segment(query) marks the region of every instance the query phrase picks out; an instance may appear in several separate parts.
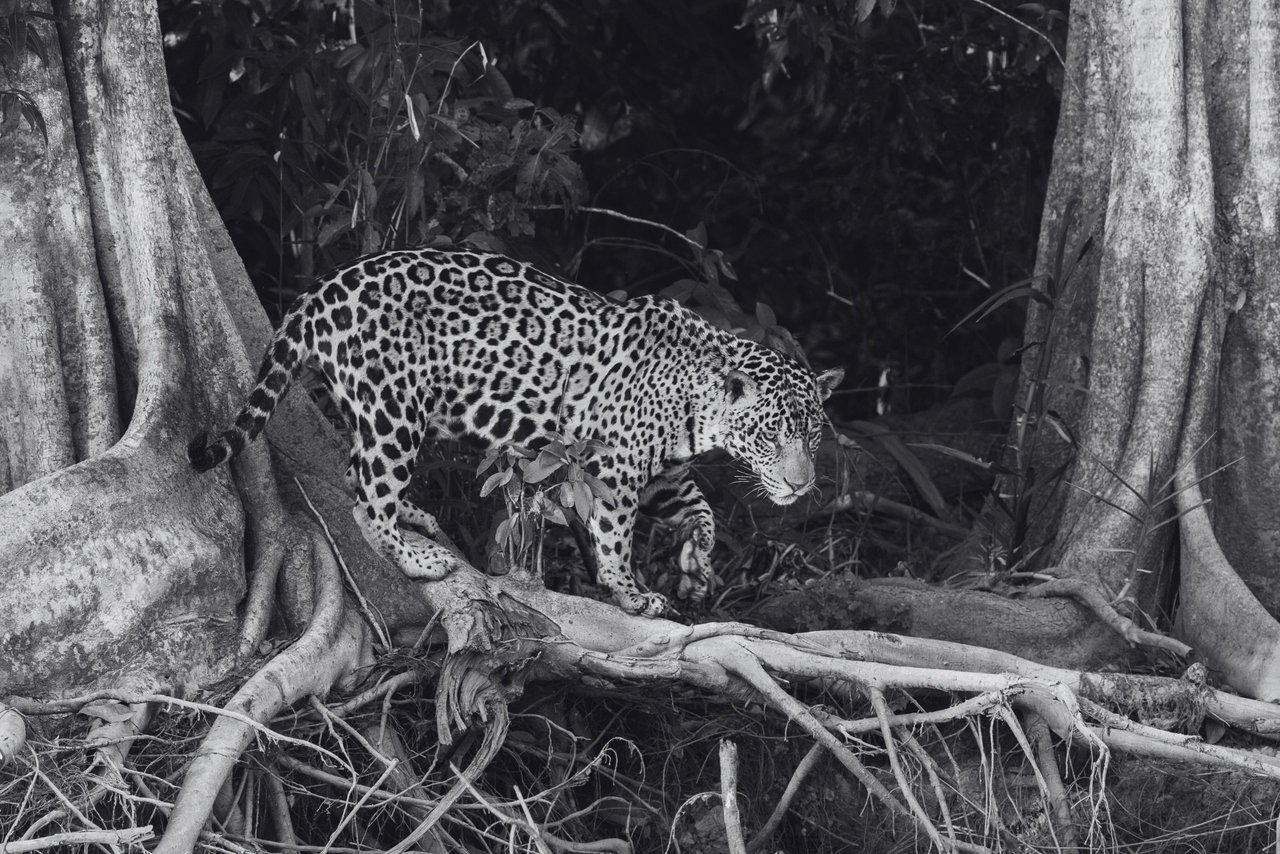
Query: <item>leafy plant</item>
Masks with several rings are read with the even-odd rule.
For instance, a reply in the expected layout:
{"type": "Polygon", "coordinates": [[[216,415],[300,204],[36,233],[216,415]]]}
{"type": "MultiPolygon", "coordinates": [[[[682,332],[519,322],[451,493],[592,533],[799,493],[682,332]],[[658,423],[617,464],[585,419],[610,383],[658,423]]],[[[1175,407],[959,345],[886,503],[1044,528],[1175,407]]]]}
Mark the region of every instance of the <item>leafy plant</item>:
{"type": "Polygon", "coordinates": [[[500,490],[508,513],[494,534],[498,546],[503,549],[509,567],[531,569],[541,575],[541,546],[547,520],[563,526],[585,525],[598,511],[598,501],[614,501],[613,492],[594,473],[593,456],[611,452],[609,446],[595,438],[573,440],[552,432],[537,449],[519,445],[504,445],[489,449],[477,470],[477,477],[496,467],[481,487],[482,498],[500,490]]]}
{"type": "Polygon", "coordinates": [[[434,237],[496,239],[533,233],[530,204],[552,202],[570,209],[584,197],[585,181],[570,153],[578,138],[575,119],[516,97],[480,41],[447,38],[427,12],[403,17],[367,0],[340,7],[296,3],[291,0],[229,0],[220,4],[185,2],[166,7],[164,21],[176,110],[215,201],[268,302],[283,307],[311,275],[362,253],[430,242],[434,237]]]}
{"type": "MultiPolygon", "coordinates": [[[[32,19],[53,19],[46,13],[26,10],[20,7],[17,0],[0,0],[0,77],[7,81],[12,71],[20,67],[27,53],[33,55],[47,68],[48,57],[45,45],[32,19]]],[[[8,136],[16,130],[21,120],[25,120],[29,130],[40,134],[44,145],[48,144],[47,128],[42,114],[30,93],[20,88],[0,88],[0,137],[8,136]]]]}

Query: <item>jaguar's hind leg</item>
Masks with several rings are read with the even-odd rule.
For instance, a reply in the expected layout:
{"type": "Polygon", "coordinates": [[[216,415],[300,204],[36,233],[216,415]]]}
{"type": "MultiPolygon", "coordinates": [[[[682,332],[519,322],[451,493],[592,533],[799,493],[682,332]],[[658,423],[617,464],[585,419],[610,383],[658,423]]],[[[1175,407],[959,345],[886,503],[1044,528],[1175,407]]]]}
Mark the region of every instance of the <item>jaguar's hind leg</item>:
{"type": "MultiPolygon", "coordinates": [[[[398,521],[402,526],[417,530],[433,539],[440,533],[441,529],[435,517],[403,496],[399,500],[398,521]]],[[[344,476],[345,482],[353,492],[357,492],[359,485],[360,447],[358,443],[351,452],[350,461],[344,476]]]]}
{"type": "Polygon", "coordinates": [[[448,576],[459,563],[449,550],[425,537],[414,536],[408,541],[398,525],[402,521],[432,534],[440,532],[434,517],[407,501],[403,496],[410,482],[409,463],[415,458],[421,435],[410,431],[410,447],[394,447],[398,454],[394,457],[389,456],[386,444],[380,444],[370,425],[361,425],[351,469],[356,473],[357,503],[353,513],[366,539],[374,549],[394,563],[410,578],[425,580],[437,580],[448,576]]]}

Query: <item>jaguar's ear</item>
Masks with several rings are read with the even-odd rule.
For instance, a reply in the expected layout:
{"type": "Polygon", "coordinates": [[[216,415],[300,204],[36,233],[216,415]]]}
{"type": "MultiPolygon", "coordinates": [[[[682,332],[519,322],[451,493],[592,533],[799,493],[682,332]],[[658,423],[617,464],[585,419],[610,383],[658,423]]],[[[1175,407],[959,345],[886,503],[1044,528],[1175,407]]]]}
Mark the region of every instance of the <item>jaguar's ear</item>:
{"type": "Polygon", "coordinates": [[[844,370],[841,368],[833,368],[819,374],[816,378],[819,399],[823,401],[829,398],[836,386],[838,386],[844,377],[844,370]]]}
{"type": "Polygon", "coordinates": [[[754,402],[758,395],[758,386],[755,380],[740,371],[731,370],[726,373],[724,381],[724,390],[730,406],[735,407],[748,405],[754,402]]]}

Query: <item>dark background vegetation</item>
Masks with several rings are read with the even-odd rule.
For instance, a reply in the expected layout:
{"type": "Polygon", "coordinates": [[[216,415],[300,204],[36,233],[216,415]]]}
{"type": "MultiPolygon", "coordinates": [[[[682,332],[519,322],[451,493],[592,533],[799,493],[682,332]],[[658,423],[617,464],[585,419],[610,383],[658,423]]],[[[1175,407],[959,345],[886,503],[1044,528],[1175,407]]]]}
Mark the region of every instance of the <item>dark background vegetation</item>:
{"type": "MultiPolygon", "coordinates": [[[[600,291],[655,292],[683,279],[722,284],[745,313],[794,331],[815,366],[845,365],[849,375],[834,411],[849,417],[874,415],[877,379],[889,368],[894,411],[918,410],[944,399],[966,371],[996,359],[1002,342],[1021,333],[1017,307],[946,337],[949,328],[992,292],[1030,275],[1054,130],[1065,31],[1062,4],[888,3],[745,3],[740,0],[577,2],[364,3],[349,8],[283,0],[162,3],[174,105],[206,180],[269,310],[280,312],[313,274],[365,252],[447,238],[480,242],[559,270],[600,291]],[[605,208],[696,235],[715,254],[701,253],[657,228],[577,208],[605,208]]],[[[693,303],[723,311],[723,293],[691,293],[693,303]]]]}

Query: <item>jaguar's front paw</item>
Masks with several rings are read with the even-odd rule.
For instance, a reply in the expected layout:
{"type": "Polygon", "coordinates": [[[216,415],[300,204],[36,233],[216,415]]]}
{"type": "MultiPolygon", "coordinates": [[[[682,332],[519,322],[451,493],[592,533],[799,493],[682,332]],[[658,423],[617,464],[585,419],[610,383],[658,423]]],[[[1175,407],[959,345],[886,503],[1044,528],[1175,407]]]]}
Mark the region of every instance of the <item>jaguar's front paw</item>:
{"type": "Polygon", "coordinates": [[[677,593],[681,599],[688,599],[697,604],[704,600],[709,590],[712,574],[710,559],[710,544],[703,545],[696,537],[684,541],[678,561],[682,575],[678,584],[677,593]]]}

